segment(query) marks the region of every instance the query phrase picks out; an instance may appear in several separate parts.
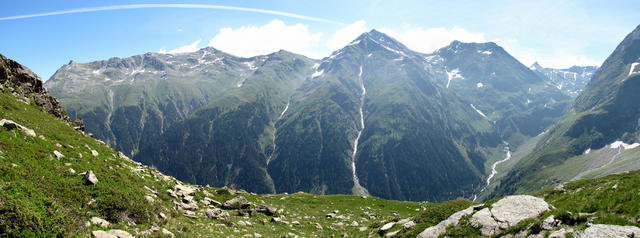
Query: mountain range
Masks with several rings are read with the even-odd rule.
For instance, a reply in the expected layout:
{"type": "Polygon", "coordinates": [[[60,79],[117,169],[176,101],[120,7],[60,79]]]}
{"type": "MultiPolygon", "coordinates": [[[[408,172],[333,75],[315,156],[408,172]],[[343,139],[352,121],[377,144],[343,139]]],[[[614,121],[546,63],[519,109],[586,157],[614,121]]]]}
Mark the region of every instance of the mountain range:
{"type": "Polygon", "coordinates": [[[45,84],[51,93],[59,98],[71,116],[83,118],[89,133],[142,162],[185,181],[203,185],[236,187],[262,193],[303,191],[321,194],[347,193],[369,194],[392,199],[437,201],[459,197],[470,198],[482,189],[491,171],[491,164],[505,156],[504,148],[514,148],[542,132],[562,115],[570,104],[571,98],[493,43],[464,43],[456,41],[432,54],[417,53],[385,34],[372,29],[320,61],[284,51],[251,58],[238,58],[210,47],[184,54],[148,54],[122,59],[117,58],[83,64],[72,62],[58,70],[45,84]]]}

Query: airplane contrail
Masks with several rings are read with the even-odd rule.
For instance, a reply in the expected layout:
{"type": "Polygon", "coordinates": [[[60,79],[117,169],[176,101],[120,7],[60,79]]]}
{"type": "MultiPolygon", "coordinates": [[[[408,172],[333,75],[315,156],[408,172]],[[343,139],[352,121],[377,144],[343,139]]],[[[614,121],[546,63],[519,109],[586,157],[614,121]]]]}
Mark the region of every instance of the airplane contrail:
{"type": "Polygon", "coordinates": [[[129,9],[154,8],[183,8],[206,9],[214,9],[227,10],[251,12],[275,15],[288,17],[305,20],[342,25],[346,25],[343,23],[327,19],[319,18],[280,11],[252,8],[203,4],[131,4],[127,5],[119,5],[84,8],[73,9],[58,11],[12,16],[4,17],[0,17],[0,21],[12,20],[30,18],[49,16],[91,12],[105,11],[129,9]]]}

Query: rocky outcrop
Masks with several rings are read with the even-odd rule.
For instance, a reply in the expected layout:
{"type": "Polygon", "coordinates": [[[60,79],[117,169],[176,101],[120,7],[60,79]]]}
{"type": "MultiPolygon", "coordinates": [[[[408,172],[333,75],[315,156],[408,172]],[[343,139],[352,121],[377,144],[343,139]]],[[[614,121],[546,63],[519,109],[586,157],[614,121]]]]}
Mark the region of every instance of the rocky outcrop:
{"type": "Polygon", "coordinates": [[[475,207],[483,206],[482,205],[471,206],[466,209],[459,211],[455,213],[445,220],[440,222],[435,226],[430,227],[426,229],[418,235],[418,238],[433,238],[437,237],[446,231],[446,228],[451,225],[455,227],[463,216],[467,216],[473,213],[475,207]]]}
{"type": "Polygon", "coordinates": [[[31,99],[46,112],[67,122],[71,122],[66,113],[56,98],[52,97],[49,93],[43,86],[42,80],[34,73],[26,67],[12,60],[7,58],[0,54],[0,86],[1,84],[0,90],[8,92],[18,97],[22,101],[29,104],[29,99],[31,99]]]}
{"type": "Polygon", "coordinates": [[[594,224],[589,227],[583,231],[577,232],[573,236],[581,238],[596,237],[640,237],[640,228],[632,226],[607,225],[602,224],[594,224]]]}
{"type": "Polygon", "coordinates": [[[229,210],[234,209],[244,209],[249,207],[251,205],[250,204],[245,197],[241,196],[238,196],[223,203],[222,208],[225,209],[229,210]]]}
{"type": "Polygon", "coordinates": [[[500,200],[492,205],[491,208],[485,208],[475,213],[469,221],[469,224],[474,227],[480,229],[483,236],[490,236],[497,233],[502,230],[506,230],[524,220],[532,218],[537,218],[543,213],[551,209],[551,206],[542,199],[527,195],[517,195],[513,196],[508,196],[500,200]]]}
{"type": "MultiPolygon", "coordinates": [[[[549,211],[552,207],[547,203],[543,199],[527,195],[516,195],[514,196],[508,196],[487,207],[485,207],[476,212],[475,209],[483,206],[482,204],[470,207],[464,210],[455,213],[448,218],[437,225],[427,228],[417,236],[418,238],[437,237],[443,234],[448,226],[457,226],[462,217],[471,215],[467,223],[475,228],[480,230],[482,236],[491,236],[500,232],[506,230],[524,220],[534,218],[539,218],[544,212],[549,211]]],[[[545,227],[554,227],[557,223],[552,216],[551,218],[545,220],[545,227]]]]}

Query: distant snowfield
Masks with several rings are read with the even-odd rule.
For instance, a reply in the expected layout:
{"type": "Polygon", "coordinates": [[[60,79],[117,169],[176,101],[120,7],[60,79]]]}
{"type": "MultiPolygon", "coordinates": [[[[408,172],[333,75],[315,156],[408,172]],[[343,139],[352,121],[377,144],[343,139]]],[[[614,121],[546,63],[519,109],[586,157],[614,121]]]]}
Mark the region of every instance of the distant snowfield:
{"type": "Polygon", "coordinates": [[[479,82],[479,83],[476,84],[477,88],[481,88],[484,87],[484,84],[479,82]]]}
{"type": "Polygon", "coordinates": [[[632,63],[630,68],[629,75],[629,76],[634,73],[634,68],[638,65],[640,64],[640,63],[636,62],[635,62],[633,63],[632,63]]]}

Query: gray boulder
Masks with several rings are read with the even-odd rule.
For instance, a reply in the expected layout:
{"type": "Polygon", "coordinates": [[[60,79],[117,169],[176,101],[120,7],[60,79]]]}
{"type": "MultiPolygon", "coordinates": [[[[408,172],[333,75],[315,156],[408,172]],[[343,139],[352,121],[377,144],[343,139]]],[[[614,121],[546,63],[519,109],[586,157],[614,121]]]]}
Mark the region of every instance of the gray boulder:
{"type": "Polygon", "coordinates": [[[95,230],[97,231],[92,231],[92,237],[99,238],[118,238],[118,237],[109,233],[105,231],[99,230],[95,230]]]}
{"type": "Polygon", "coordinates": [[[255,210],[259,213],[262,213],[266,215],[271,216],[275,215],[277,213],[277,209],[275,207],[264,205],[258,205],[255,210]]]}
{"type": "Polygon", "coordinates": [[[8,130],[18,129],[24,133],[29,136],[35,137],[36,136],[36,132],[35,134],[34,130],[27,128],[11,120],[5,119],[1,119],[0,122],[0,127],[3,127],[7,129],[8,130]]]}
{"type": "Polygon", "coordinates": [[[543,200],[543,199],[527,195],[516,195],[512,196],[509,196],[502,199],[492,205],[491,212],[495,218],[495,221],[507,223],[508,227],[514,226],[522,220],[539,217],[543,213],[551,209],[550,205],[543,200]]]}
{"type": "Polygon", "coordinates": [[[229,217],[229,213],[220,209],[216,208],[214,209],[206,210],[204,213],[207,218],[216,219],[221,218],[225,218],[229,217]]]}
{"type": "Polygon", "coordinates": [[[98,183],[98,180],[95,174],[90,170],[84,173],[84,175],[83,179],[84,179],[86,185],[94,185],[98,183]]]}
{"type": "Polygon", "coordinates": [[[246,198],[242,196],[238,196],[227,201],[222,204],[222,208],[227,210],[236,209],[244,209],[249,207],[251,205],[250,204],[246,198]]]}
{"type": "Polygon", "coordinates": [[[586,238],[595,237],[640,237],[640,228],[633,226],[606,225],[604,224],[595,224],[582,231],[574,233],[574,237],[582,237],[586,238]]]}
{"type": "Polygon", "coordinates": [[[500,228],[500,224],[493,218],[489,208],[484,208],[474,214],[469,220],[470,225],[475,228],[480,229],[482,236],[491,236],[497,232],[498,232],[500,228]]]}

